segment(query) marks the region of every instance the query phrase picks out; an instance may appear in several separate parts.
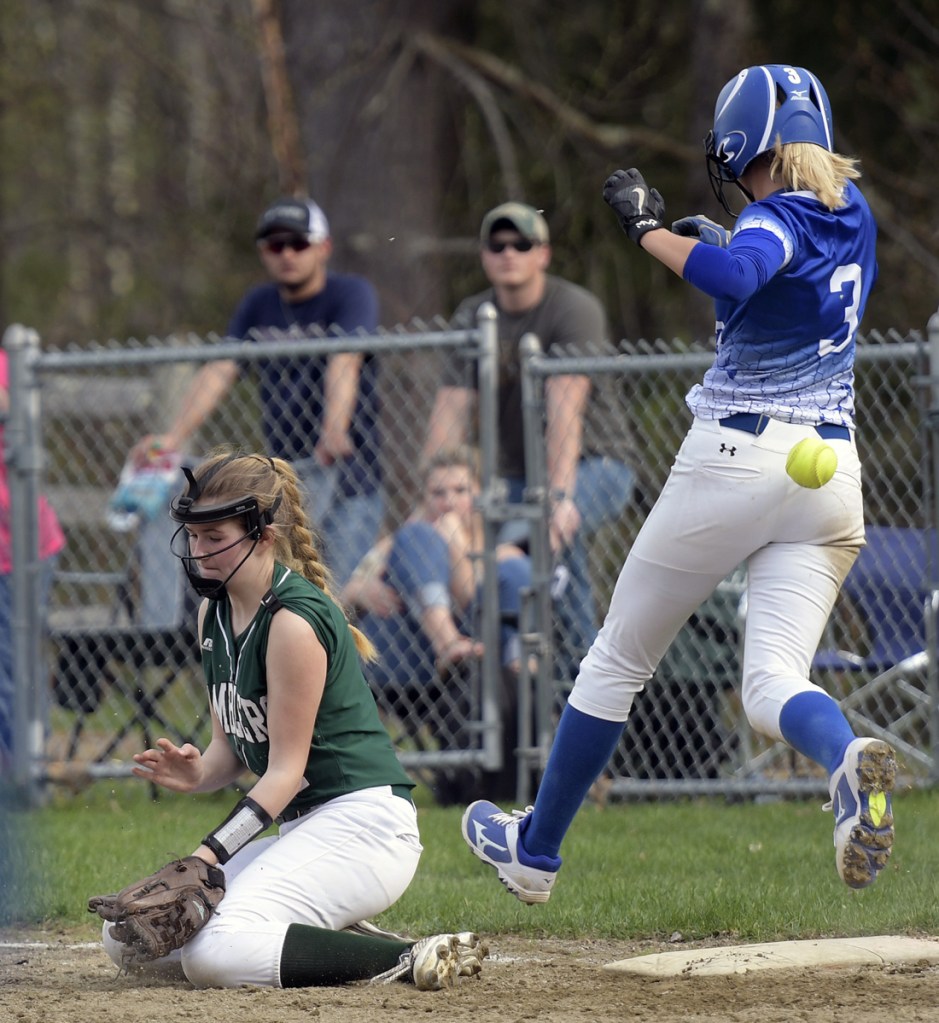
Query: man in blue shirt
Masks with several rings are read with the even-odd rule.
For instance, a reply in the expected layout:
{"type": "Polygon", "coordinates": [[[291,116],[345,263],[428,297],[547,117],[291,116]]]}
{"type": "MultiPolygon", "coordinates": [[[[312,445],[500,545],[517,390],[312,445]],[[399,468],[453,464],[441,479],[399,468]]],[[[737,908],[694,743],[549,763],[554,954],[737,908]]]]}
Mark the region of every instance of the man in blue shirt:
{"type": "MultiPolygon", "coordinates": [[[[256,364],[263,427],[269,454],[291,461],[308,493],[310,517],[324,541],[324,555],[339,585],[347,580],[360,557],[375,542],[383,512],[378,442],[379,403],[376,364],[373,356],[339,351],[328,358],[278,358],[256,364]]],[[[378,325],[378,300],[373,286],[361,276],[337,273],[327,269],[332,250],[328,221],[320,207],[307,198],[279,198],[261,214],[255,235],[260,258],[271,280],[250,290],[236,308],[228,328],[228,336],[259,344],[290,331],[302,335],[373,333],[378,325]]],[[[147,437],[134,449],[141,456],[154,448],[180,450],[233,386],[242,371],[238,361],[224,360],[205,364],[192,380],[173,424],[163,435],[147,437]]]]}

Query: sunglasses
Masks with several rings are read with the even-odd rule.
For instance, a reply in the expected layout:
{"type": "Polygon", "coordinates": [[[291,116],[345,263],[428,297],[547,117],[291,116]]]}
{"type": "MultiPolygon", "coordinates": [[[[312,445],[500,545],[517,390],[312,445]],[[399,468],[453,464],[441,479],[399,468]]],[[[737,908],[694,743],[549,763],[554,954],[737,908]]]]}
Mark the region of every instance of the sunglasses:
{"type": "Polygon", "coordinates": [[[306,238],[298,235],[265,239],[262,242],[263,247],[268,251],[274,254],[279,254],[283,252],[286,247],[296,252],[304,251],[310,247],[312,243],[306,238]]]}
{"type": "Polygon", "coordinates": [[[487,250],[492,253],[497,254],[504,252],[506,248],[511,248],[518,252],[528,252],[537,244],[527,239],[519,239],[511,241],[487,241],[486,246],[487,250]]]}

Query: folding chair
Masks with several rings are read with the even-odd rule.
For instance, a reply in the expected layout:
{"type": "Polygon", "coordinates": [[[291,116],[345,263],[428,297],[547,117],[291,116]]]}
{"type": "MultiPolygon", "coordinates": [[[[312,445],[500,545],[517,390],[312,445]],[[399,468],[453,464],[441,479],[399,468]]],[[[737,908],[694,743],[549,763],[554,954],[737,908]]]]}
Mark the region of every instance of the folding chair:
{"type": "Polygon", "coordinates": [[[937,565],[937,531],[907,527],[867,526],[867,543],[845,581],[837,611],[859,634],[859,650],[846,650],[831,646],[821,646],[813,662],[813,671],[834,677],[841,690],[841,706],[856,732],[889,741],[910,760],[930,768],[928,728],[932,699],[929,689],[930,646],[935,644],[934,622],[939,595],[932,587],[930,566],[937,565]]]}

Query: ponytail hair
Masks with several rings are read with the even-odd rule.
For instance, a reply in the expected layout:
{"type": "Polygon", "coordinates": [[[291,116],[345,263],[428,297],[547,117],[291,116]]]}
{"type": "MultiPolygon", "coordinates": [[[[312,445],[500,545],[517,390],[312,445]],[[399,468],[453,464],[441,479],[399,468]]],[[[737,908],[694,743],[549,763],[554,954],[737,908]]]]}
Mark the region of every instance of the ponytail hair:
{"type": "Polygon", "coordinates": [[[351,623],[346,609],[334,593],[334,582],[331,572],[322,560],[317,536],[308,518],[298,477],[292,466],[285,460],[260,454],[239,454],[222,450],[215,453],[200,466],[196,473],[197,479],[206,481],[201,491],[201,497],[219,499],[230,497],[252,496],[257,500],[259,513],[273,511],[269,528],[273,531],[275,559],[322,590],[340,608],[352,633],[358,653],[365,661],[375,660],[376,649],[363,632],[351,623]]]}
{"type": "Polygon", "coordinates": [[[792,191],[811,191],[828,209],[833,210],[845,205],[844,191],[847,181],[861,178],[861,172],[856,159],[829,152],[820,146],[811,143],[797,142],[782,144],[778,137],[775,146],[771,152],[770,177],[792,191]]]}

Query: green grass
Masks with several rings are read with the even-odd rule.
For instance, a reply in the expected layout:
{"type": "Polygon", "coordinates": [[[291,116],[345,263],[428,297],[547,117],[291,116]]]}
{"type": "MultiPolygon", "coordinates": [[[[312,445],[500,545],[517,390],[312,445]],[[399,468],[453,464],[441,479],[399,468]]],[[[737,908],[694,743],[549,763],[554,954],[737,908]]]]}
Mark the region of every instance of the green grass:
{"type": "MultiPolygon", "coordinates": [[[[420,817],[425,852],[416,878],[406,895],[380,919],[384,925],[416,933],[473,928],[485,933],[587,939],[662,940],[679,931],[687,942],[717,936],[748,941],[890,933],[936,933],[939,929],[939,876],[935,870],[935,836],[939,828],[939,804],[933,791],[902,792],[897,800],[898,839],[890,865],[874,887],[857,893],[848,889],[836,878],[831,841],[831,816],[821,812],[819,802],[728,803],[718,799],[644,802],[583,809],[562,848],[566,863],[551,901],[543,906],[525,906],[506,894],[491,871],[473,858],[459,836],[460,810],[421,806],[420,817]]],[[[59,795],[42,810],[8,812],[6,816],[7,853],[17,885],[7,884],[0,922],[8,926],[56,928],[92,935],[99,929],[84,907],[87,896],[115,890],[174,856],[187,854],[232,807],[233,792],[206,797],[165,794],[152,803],[146,788],[131,781],[101,782],[77,796],[59,795]]]]}

